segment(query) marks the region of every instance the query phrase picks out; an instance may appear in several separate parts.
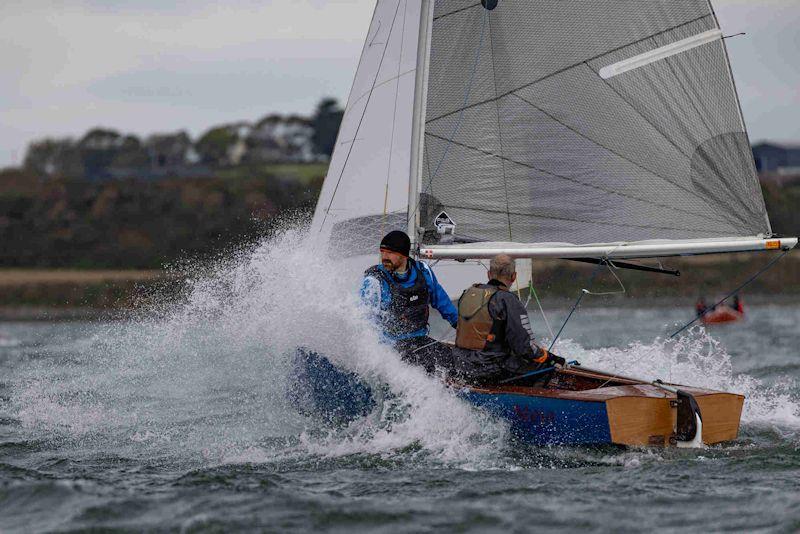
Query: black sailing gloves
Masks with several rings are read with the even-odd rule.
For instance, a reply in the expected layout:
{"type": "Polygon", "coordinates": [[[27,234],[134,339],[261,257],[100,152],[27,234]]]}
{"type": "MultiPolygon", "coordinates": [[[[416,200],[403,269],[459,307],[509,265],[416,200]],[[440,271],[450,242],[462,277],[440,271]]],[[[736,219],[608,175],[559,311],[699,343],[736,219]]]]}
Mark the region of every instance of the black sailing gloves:
{"type": "Polygon", "coordinates": [[[566,365],[566,361],[564,358],[551,353],[546,349],[536,346],[535,348],[534,361],[537,363],[542,364],[543,367],[549,366],[553,366],[557,365],[562,367],[566,365]]]}

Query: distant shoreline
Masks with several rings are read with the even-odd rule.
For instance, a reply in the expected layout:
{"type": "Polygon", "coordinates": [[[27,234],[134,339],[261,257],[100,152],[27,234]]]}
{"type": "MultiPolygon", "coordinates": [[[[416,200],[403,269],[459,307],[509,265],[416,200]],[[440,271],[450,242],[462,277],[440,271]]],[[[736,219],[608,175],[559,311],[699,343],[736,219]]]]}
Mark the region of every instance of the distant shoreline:
{"type": "Polygon", "coordinates": [[[141,270],[131,269],[119,270],[107,269],[91,270],[71,269],[7,268],[0,270],[0,289],[4,287],[35,284],[82,283],[87,284],[120,281],[147,281],[164,278],[166,272],[162,270],[141,270]]]}
{"type": "MultiPolygon", "coordinates": [[[[0,322],[75,322],[118,321],[132,318],[134,311],[123,309],[104,309],[85,307],[47,307],[25,306],[0,306],[0,322]]],[[[688,313],[692,311],[693,302],[684,298],[663,296],[652,298],[637,297],[614,300],[595,300],[588,298],[581,301],[581,308],[594,308],[605,307],[629,309],[661,307],[684,308],[688,313]]],[[[800,294],[779,295],[753,294],[748,293],[744,299],[746,309],[752,306],[762,306],[770,304],[780,306],[800,304],[800,294]]],[[[575,300],[565,297],[544,299],[543,306],[548,310],[565,310],[571,307],[575,300]]],[[[539,312],[532,300],[528,307],[530,313],[539,312]]]]}
{"type": "Polygon", "coordinates": [[[28,269],[0,269],[0,320],[56,320],[119,316],[126,312],[146,306],[150,295],[165,291],[165,287],[176,285],[177,277],[163,270],[126,270],[28,269]]]}
{"type": "MultiPolygon", "coordinates": [[[[176,300],[184,285],[180,274],[161,270],[105,270],[0,268],[0,321],[73,320],[112,320],[127,317],[138,310],[146,311],[153,303],[176,300]]],[[[625,287],[625,295],[605,296],[587,295],[581,306],[638,307],[642,304],[691,308],[700,295],[711,303],[722,297],[772,259],[772,254],[749,255],[731,255],[664,259],[664,267],[680,269],[682,275],[677,277],[626,270],[617,271],[625,287]]],[[[537,292],[545,306],[559,308],[571,306],[582,288],[586,287],[594,266],[560,260],[535,260],[534,281],[537,292]]],[[[776,303],[780,304],[800,302],[800,254],[792,253],[742,292],[746,304],[776,303]]],[[[619,285],[604,267],[595,280],[593,290],[597,292],[619,291],[619,285]]],[[[523,300],[527,299],[527,291],[522,291],[523,300]]]]}

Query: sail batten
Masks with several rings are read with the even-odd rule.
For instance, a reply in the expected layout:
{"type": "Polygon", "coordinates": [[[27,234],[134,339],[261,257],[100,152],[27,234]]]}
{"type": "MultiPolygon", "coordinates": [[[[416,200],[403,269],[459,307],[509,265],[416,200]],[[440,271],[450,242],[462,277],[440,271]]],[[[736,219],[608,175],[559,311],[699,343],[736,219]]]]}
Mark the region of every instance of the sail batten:
{"type": "Polygon", "coordinates": [[[644,66],[654,62],[659,61],[694,48],[722,38],[722,32],[719,30],[710,30],[638,55],[607,66],[600,69],[599,74],[604,80],[644,66]]]}

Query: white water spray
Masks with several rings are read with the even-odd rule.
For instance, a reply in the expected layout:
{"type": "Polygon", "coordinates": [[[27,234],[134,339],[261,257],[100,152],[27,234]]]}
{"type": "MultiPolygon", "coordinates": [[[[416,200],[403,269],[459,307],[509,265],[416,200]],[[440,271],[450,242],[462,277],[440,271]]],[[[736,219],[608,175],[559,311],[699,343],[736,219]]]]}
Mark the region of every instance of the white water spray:
{"type": "Polygon", "coordinates": [[[662,379],[667,382],[742,394],[746,398],[742,416],[742,424],[781,430],[782,434],[800,435],[800,401],[792,391],[798,388],[794,380],[787,378],[775,384],[767,385],[752,376],[734,373],[731,357],[722,344],[701,327],[696,327],[674,341],[659,338],[649,343],[635,342],[626,347],[588,350],[569,340],[560,341],[560,351],[573,357],[588,367],[648,380],[662,379]]]}
{"type": "MultiPolygon", "coordinates": [[[[213,462],[259,462],[294,456],[339,457],[357,454],[394,455],[398,449],[464,465],[493,465],[506,444],[507,426],[461,401],[435,379],[402,362],[396,353],[380,342],[375,331],[360,312],[356,294],[361,273],[345,271],[319,254],[299,230],[290,229],[191,278],[182,297],[162,302],[145,317],[108,325],[21,368],[14,381],[11,403],[18,419],[38,438],[80,442],[81,447],[92,446],[135,454],[198,458],[213,462]],[[323,354],[336,364],[372,384],[388,384],[407,416],[388,422],[381,406],[343,431],[327,434],[312,420],[300,415],[286,397],[293,355],[299,346],[323,354]]],[[[559,353],[589,366],[631,375],[746,394],[744,424],[774,427],[795,435],[800,428],[800,409],[789,382],[767,387],[751,376],[733,374],[730,358],[719,344],[699,329],[675,342],[636,343],[624,348],[587,350],[568,340],[560,340],[559,353]]]]}
{"type": "Polygon", "coordinates": [[[314,250],[299,230],[287,230],[201,275],[190,279],[183,300],[164,303],[146,318],[107,325],[67,364],[55,357],[39,362],[13,398],[22,424],[47,436],[104,444],[110,440],[136,450],[150,448],[171,454],[178,449],[201,452],[205,458],[220,460],[233,459],[270,457],[288,450],[330,456],[369,453],[381,454],[412,447],[446,461],[469,462],[496,456],[505,439],[506,426],[468,405],[423,371],[403,363],[395,352],[381,343],[374,329],[362,315],[356,296],[360,273],[346,272],[314,250]],[[405,418],[386,425],[379,411],[342,432],[322,437],[314,422],[298,414],[285,396],[293,355],[299,346],[323,354],[338,366],[356,373],[371,384],[387,383],[407,414],[405,418]]]}

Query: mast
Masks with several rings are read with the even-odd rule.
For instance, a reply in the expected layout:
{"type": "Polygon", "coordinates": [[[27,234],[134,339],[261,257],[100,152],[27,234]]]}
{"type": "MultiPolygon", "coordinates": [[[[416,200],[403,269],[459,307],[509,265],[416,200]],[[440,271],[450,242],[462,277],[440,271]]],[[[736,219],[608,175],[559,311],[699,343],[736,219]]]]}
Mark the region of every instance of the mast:
{"type": "Polygon", "coordinates": [[[423,152],[430,53],[432,24],[434,11],[434,0],[421,0],[420,24],[417,53],[415,89],[413,110],[412,127],[411,156],[409,179],[409,191],[407,216],[408,222],[407,232],[410,238],[412,255],[417,256],[418,237],[417,232],[420,217],[419,208],[419,185],[422,174],[423,164],[423,152]]]}

